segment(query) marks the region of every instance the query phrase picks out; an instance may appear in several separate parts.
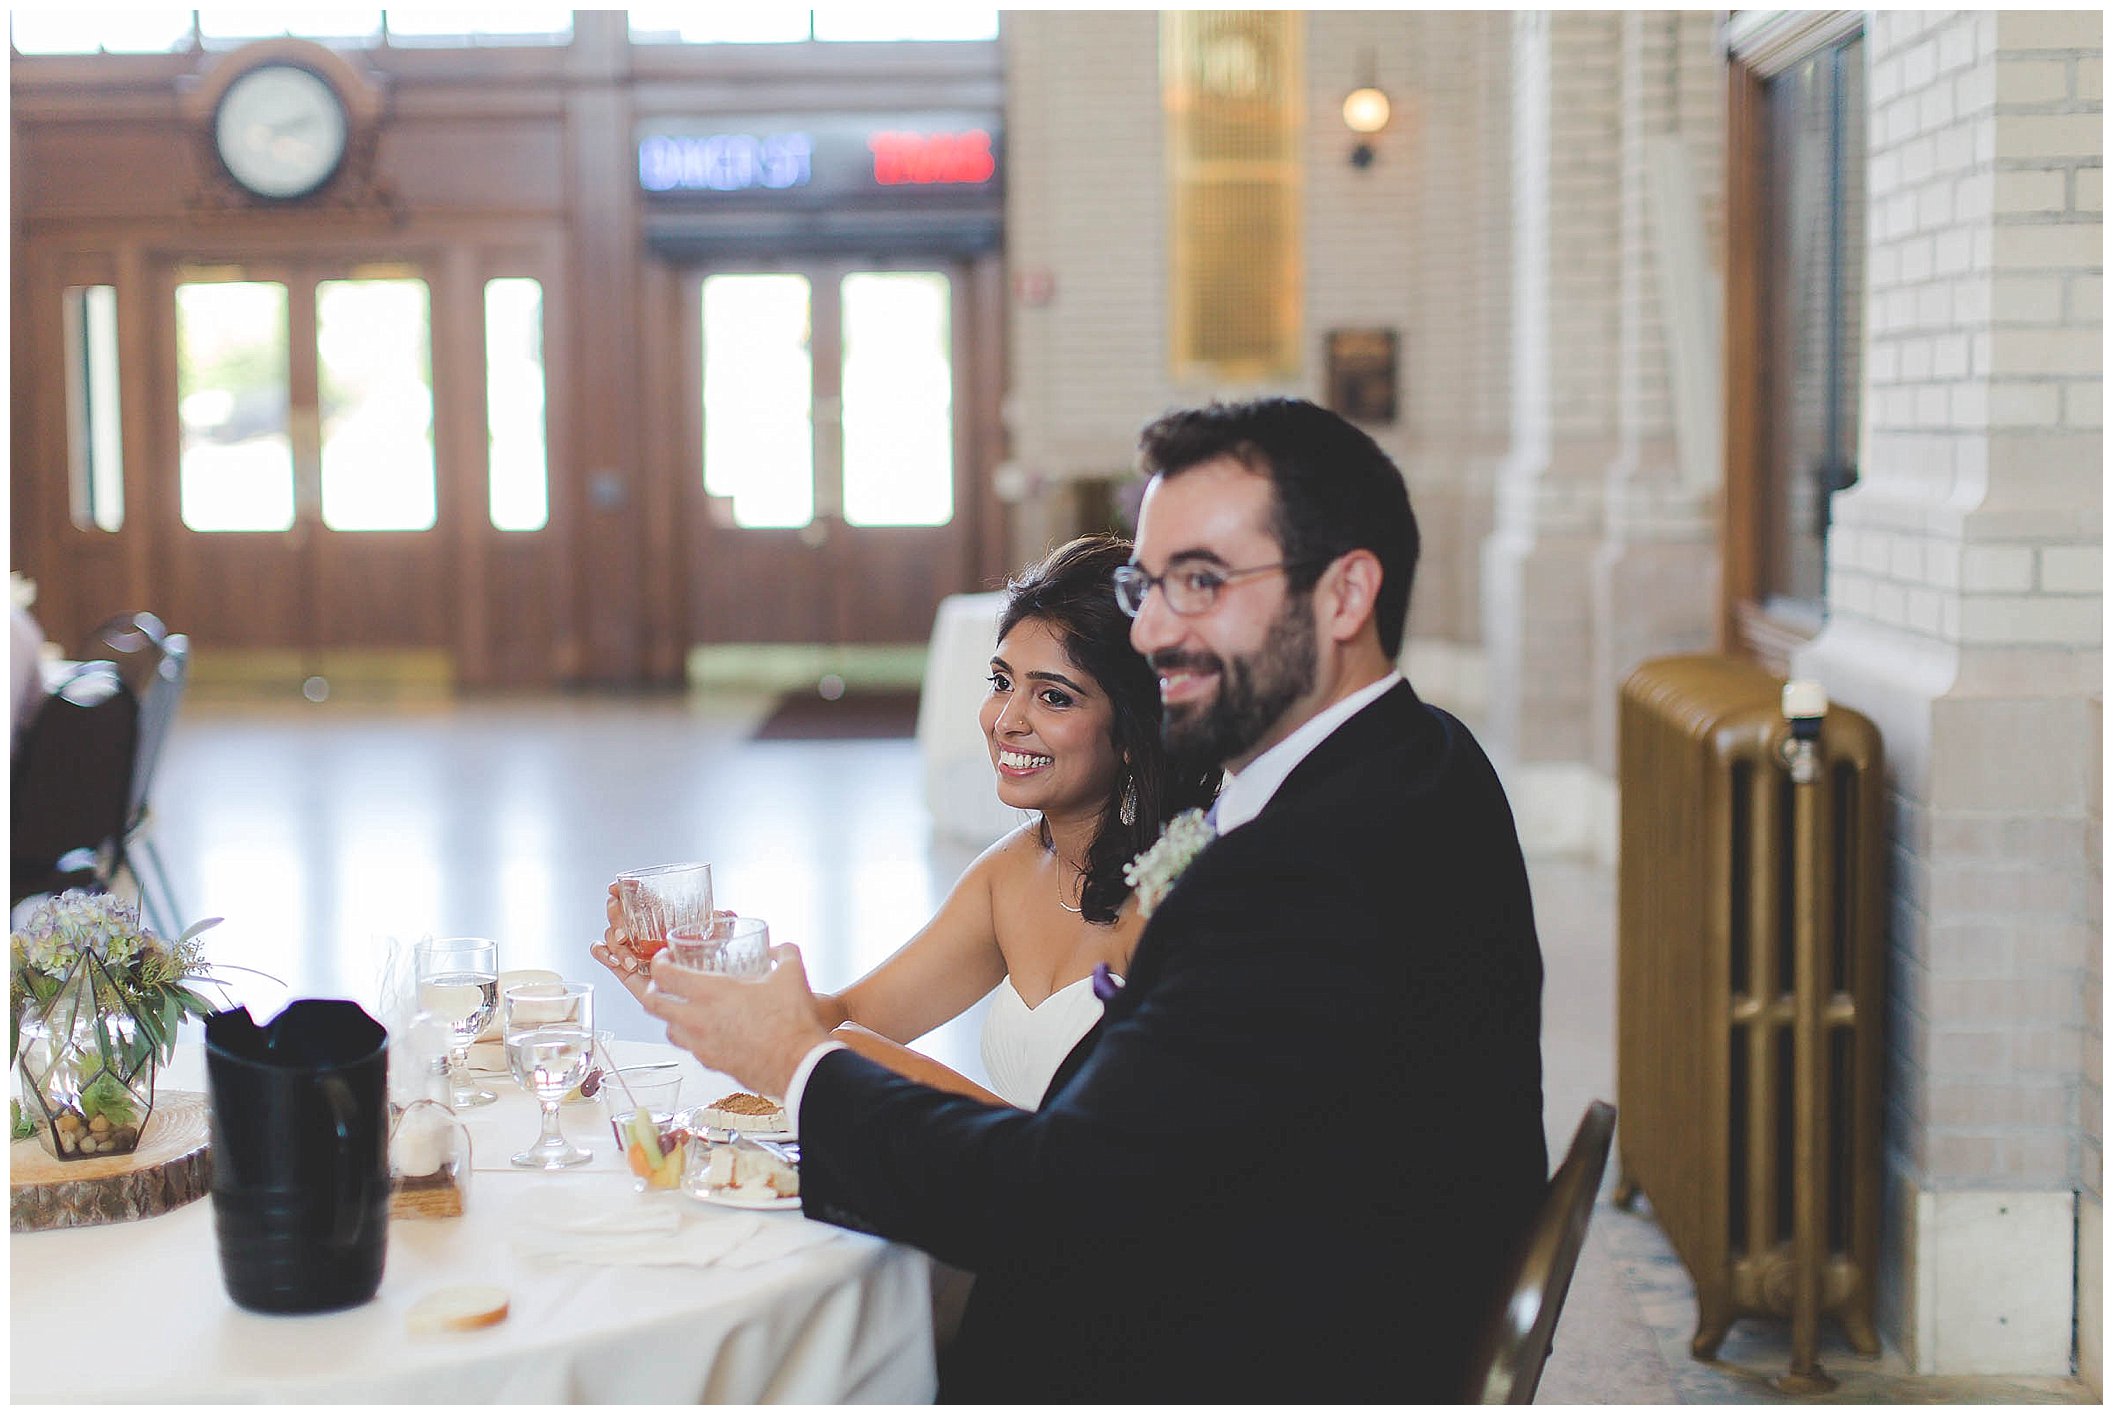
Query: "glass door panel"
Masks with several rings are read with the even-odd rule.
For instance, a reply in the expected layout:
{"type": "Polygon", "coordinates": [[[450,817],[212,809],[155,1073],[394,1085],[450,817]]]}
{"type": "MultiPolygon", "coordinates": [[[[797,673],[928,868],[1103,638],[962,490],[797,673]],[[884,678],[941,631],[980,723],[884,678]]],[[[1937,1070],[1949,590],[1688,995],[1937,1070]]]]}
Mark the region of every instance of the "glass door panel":
{"type": "Polygon", "coordinates": [[[318,380],[321,427],[321,508],[324,525],[332,531],[427,531],[437,522],[428,287],[422,279],[321,280],[316,287],[318,380]]]}
{"type": "Polygon", "coordinates": [[[706,492],[711,496],[731,498],[735,525],[746,528],[800,528],[812,522],[815,506],[812,286],[806,276],[791,274],[728,274],[707,276],[702,291],[704,443],[703,467],[706,492]]]}
{"type": "Polygon", "coordinates": [[[548,458],[542,286],[535,278],[508,277],[489,280],[485,286],[485,356],[488,451],[489,515],[493,527],[507,531],[536,531],[548,524],[548,458]]]}
{"type": "Polygon", "coordinates": [[[851,526],[939,526],[953,518],[953,345],[949,279],[944,273],[924,271],[870,271],[848,274],[841,282],[843,358],[842,385],[844,520],[851,526]]]}
{"type": "Polygon", "coordinates": [[[182,524],[194,531],[287,532],[294,524],[294,465],[289,426],[290,386],[287,287],[282,282],[183,282],[175,290],[178,412],[180,421],[179,494],[182,524]]]}

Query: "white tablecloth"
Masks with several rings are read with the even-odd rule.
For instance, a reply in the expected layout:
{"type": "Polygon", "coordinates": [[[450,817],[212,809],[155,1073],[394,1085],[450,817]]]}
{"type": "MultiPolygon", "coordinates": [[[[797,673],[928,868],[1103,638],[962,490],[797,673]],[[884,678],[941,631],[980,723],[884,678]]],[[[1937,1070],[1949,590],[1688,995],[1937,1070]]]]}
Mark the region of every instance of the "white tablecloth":
{"type": "Polygon", "coordinates": [[[994,771],[977,714],[988,691],[989,661],[994,650],[997,621],[1006,600],[1002,592],[951,595],[942,600],[936,612],[920,696],[917,739],[924,770],[925,797],[936,834],[981,848],[1025,820],[1023,812],[1005,806],[996,795],[994,771]]]}
{"type": "MultiPolygon", "coordinates": [[[[935,1392],[929,1259],[915,1250],[809,1221],[796,1211],[752,1213],[710,1206],[674,1193],[637,1196],[599,1105],[571,1104],[561,1111],[566,1136],[596,1152],[593,1164],[555,1174],[514,1170],[506,1161],[537,1134],[535,1104],[507,1079],[491,1077],[499,1102],[467,1112],[475,1163],[466,1215],[456,1219],[392,1220],[384,1280],[374,1301],[339,1313],[272,1317],[237,1309],[221,1284],[210,1197],[148,1221],[11,1235],[11,1398],[16,1402],[339,1402],[432,1403],[551,1402],[906,1403],[930,1401],[935,1392]],[[686,1236],[709,1224],[738,1239],[718,1262],[666,1265],[552,1259],[518,1247],[512,1236],[533,1216],[556,1208],[589,1213],[629,1205],[668,1205],[686,1236]],[[437,1286],[491,1282],[511,1294],[509,1318],[481,1332],[412,1337],[404,1312],[437,1286]]],[[[201,1050],[187,1045],[163,1085],[204,1092],[201,1050]]],[[[684,1057],[693,1071],[682,1104],[706,1102],[736,1087],[684,1057]]],[[[676,1057],[674,1048],[618,1041],[619,1064],[676,1057]]]]}

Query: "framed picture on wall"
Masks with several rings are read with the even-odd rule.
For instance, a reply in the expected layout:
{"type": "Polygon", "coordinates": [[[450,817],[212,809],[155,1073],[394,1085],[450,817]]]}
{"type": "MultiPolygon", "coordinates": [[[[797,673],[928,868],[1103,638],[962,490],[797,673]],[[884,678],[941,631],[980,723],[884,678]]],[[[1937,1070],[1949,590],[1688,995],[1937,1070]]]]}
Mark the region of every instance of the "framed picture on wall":
{"type": "Polygon", "coordinates": [[[1356,422],[1383,425],[1394,424],[1397,414],[1398,332],[1392,329],[1335,329],[1326,334],[1327,395],[1329,408],[1356,422]]]}

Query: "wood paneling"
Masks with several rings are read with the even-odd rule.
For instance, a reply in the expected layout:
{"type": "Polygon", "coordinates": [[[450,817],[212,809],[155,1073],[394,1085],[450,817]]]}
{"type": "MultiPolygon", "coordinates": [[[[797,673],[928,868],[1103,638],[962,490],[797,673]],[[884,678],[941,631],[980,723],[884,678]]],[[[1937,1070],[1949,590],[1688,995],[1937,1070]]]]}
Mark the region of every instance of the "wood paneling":
{"type": "MultiPolygon", "coordinates": [[[[1002,520],[988,477],[1002,457],[1003,286],[997,255],[974,258],[957,281],[957,533],[904,533],[879,561],[850,559],[840,541],[815,549],[791,534],[736,557],[701,505],[694,283],[644,247],[633,135],[640,114],[1003,107],[997,46],[819,46],[762,53],[746,46],[629,46],[622,11],[578,11],[571,45],[348,52],[377,132],[368,162],[310,203],[269,207],[233,193],[210,155],[200,97],[243,60],[239,53],[23,58],[13,61],[13,559],[40,583],[39,615],[54,638],[75,643],[110,612],[150,608],[190,635],[202,662],[237,651],[448,650],[463,683],[676,682],[693,642],[925,638],[938,594],[982,586],[1003,553],[1002,520]],[[439,520],[431,533],[334,535],[309,522],[290,535],[200,534],[180,525],[172,290],[179,266],[218,262],[299,272],[298,288],[369,261],[415,265],[431,287],[439,520]],[[482,329],[482,282],[504,274],[542,281],[551,515],[542,531],[500,532],[488,520],[482,329]],[[118,286],[127,518],[121,532],[82,531],[70,524],[59,291],[88,272],[118,286]]],[[[296,402],[313,395],[313,369],[297,374],[296,402]]]]}

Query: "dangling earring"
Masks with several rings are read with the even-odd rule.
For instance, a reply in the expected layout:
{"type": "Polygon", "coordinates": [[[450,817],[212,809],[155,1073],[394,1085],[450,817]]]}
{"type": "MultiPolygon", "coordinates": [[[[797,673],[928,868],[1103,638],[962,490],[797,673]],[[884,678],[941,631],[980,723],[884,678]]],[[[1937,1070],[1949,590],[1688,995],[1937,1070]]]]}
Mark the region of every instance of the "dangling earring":
{"type": "Polygon", "coordinates": [[[1137,808],[1137,793],[1134,775],[1127,779],[1118,814],[1120,822],[1127,827],[1136,824],[1137,808]]]}

